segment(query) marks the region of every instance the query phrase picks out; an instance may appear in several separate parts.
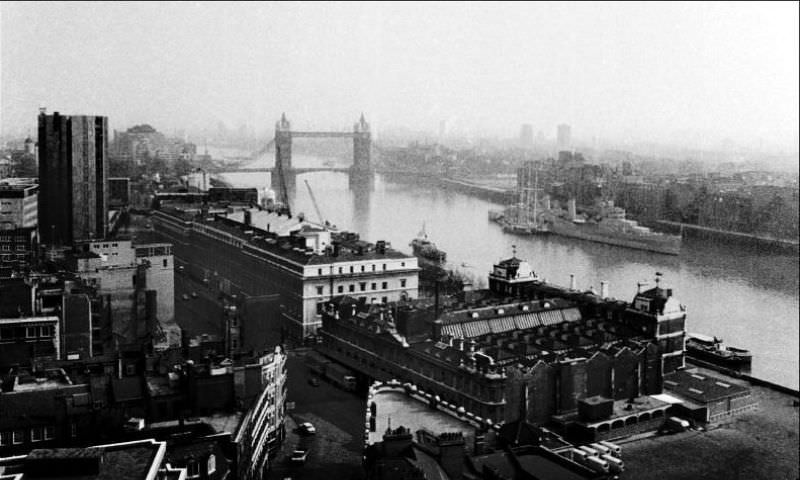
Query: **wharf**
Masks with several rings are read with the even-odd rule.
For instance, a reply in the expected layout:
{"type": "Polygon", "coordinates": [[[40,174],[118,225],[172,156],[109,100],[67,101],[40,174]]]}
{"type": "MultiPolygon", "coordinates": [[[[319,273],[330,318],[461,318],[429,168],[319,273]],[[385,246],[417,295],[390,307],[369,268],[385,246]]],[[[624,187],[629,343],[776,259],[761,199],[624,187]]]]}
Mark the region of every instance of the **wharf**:
{"type": "Polygon", "coordinates": [[[684,235],[692,235],[701,237],[721,239],[731,241],[736,243],[760,246],[767,246],[796,251],[800,248],[800,244],[797,240],[785,239],[753,234],[729,231],[691,224],[663,220],[659,220],[655,222],[658,226],[667,228],[671,231],[678,231],[683,230],[684,235]]]}
{"type": "Polygon", "coordinates": [[[478,180],[453,178],[439,178],[440,182],[446,188],[451,188],[457,191],[474,195],[494,202],[506,204],[512,192],[510,189],[492,185],[488,185],[488,181],[482,182],[478,180]]]}
{"type": "Polygon", "coordinates": [[[687,354],[686,359],[688,363],[724,374],[730,377],[746,381],[755,386],[759,386],[771,389],[784,394],[800,398],[800,390],[794,389],[752,376],[746,373],[730,369],[701,360],[690,357],[687,354]]]}

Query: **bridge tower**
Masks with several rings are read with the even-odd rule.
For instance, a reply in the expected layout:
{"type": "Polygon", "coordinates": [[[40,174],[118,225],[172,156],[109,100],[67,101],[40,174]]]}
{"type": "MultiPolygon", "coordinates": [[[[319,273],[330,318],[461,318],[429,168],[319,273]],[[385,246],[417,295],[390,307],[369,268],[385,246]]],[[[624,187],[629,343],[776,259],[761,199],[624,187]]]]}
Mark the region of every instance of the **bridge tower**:
{"type": "Polygon", "coordinates": [[[354,124],[353,137],[353,166],[352,168],[355,173],[366,173],[371,172],[371,137],[370,126],[365,120],[362,112],[359,122],[354,124]]]}
{"type": "Polygon", "coordinates": [[[287,192],[281,192],[280,176],[279,171],[284,175],[289,175],[292,170],[291,152],[292,148],[291,124],[286,118],[285,113],[283,113],[280,120],[276,122],[274,143],[275,145],[275,167],[271,176],[271,187],[276,193],[278,198],[284,198],[280,195],[287,192]]]}

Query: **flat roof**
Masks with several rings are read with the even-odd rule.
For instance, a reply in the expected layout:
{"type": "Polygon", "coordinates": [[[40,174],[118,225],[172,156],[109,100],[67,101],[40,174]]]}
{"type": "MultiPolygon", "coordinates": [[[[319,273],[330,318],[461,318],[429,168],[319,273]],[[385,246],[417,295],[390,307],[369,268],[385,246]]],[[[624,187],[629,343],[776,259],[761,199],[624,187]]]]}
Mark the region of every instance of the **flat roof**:
{"type": "Polygon", "coordinates": [[[465,445],[470,446],[474,444],[475,429],[472,425],[445,412],[437,409],[433,409],[426,403],[414,396],[409,395],[400,387],[383,386],[370,390],[374,393],[368,400],[368,412],[370,403],[376,403],[376,427],[375,432],[369,432],[368,444],[372,444],[383,441],[383,434],[390,428],[395,429],[401,426],[406,428],[414,435],[418,430],[425,429],[437,435],[442,433],[461,432],[465,439],[465,445]]]}
{"type": "Polygon", "coordinates": [[[664,388],[677,397],[685,398],[703,404],[730,397],[745,394],[750,392],[749,388],[715,376],[703,372],[689,371],[684,370],[665,375],[663,383],[664,388]]]}
{"type": "Polygon", "coordinates": [[[93,473],[90,468],[84,473],[79,472],[82,468],[78,467],[74,475],[68,477],[73,480],[143,480],[151,478],[151,473],[159,468],[166,449],[166,443],[150,439],[138,441],[83,448],[35,449],[23,459],[25,473],[32,470],[37,471],[36,479],[43,480],[53,480],[66,478],[57,470],[68,466],[70,461],[81,462],[84,466],[86,461],[97,461],[97,472],[93,473]]]}
{"type": "MultiPolygon", "coordinates": [[[[253,225],[249,226],[238,220],[240,214],[243,220],[243,212],[236,212],[222,216],[213,216],[209,212],[209,217],[202,219],[179,209],[167,207],[158,210],[164,214],[179,220],[186,221],[216,229],[229,234],[250,247],[262,250],[283,260],[302,266],[333,264],[343,262],[368,261],[386,259],[403,259],[416,260],[416,257],[404,254],[387,247],[383,254],[373,250],[358,254],[348,250],[350,244],[358,242],[365,246],[369,243],[361,240],[340,240],[347,232],[332,233],[332,240],[339,238],[343,247],[337,256],[329,254],[307,252],[303,249],[297,252],[289,242],[290,237],[282,233],[298,230],[304,226],[321,227],[315,223],[306,221],[298,222],[296,215],[290,219],[286,216],[280,216],[275,213],[253,210],[253,225]],[[260,228],[256,223],[265,226],[270,223],[269,233],[265,228],[260,228]]],[[[409,271],[413,268],[408,266],[409,271]]]]}

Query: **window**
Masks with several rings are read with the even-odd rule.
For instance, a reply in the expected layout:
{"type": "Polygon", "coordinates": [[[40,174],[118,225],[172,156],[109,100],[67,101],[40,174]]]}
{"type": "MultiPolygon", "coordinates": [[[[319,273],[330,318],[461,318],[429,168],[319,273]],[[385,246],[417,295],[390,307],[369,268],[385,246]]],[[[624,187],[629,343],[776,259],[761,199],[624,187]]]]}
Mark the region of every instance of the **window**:
{"type": "Polygon", "coordinates": [[[405,267],[405,262],[401,262],[401,267],[405,267]]]}
{"type": "Polygon", "coordinates": [[[376,282],[372,282],[371,284],[371,288],[372,290],[376,290],[377,288],[377,284],[376,282]]]}
{"type": "Polygon", "coordinates": [[[136,371],[136,368],[134,364],[127,364],[125,367],[126,375],[130,375],[129,376],[135,375],[136,371]]]}
{"type": "Polygon", "coordinates": [[[55,430],[55,426],[48,426],[44,427],[44,439],[46,440],[50,440],[54,439],[55,430]]]}
{"type": "Polygon", "coordinates": [[[10,444],[11,438],[10,440],[11,434],[10,432],[0,432],[0,446],[5,446],[10,444]]]}
{"type": "Polygon", "coordinates": [[[406,286],[406,279],[402,279],[401,278],[400,283],[401,288],[405,288],[406,286]]]}
{"type": "Polygon", "coordinates": [[[383,283],[382,281],[382,287],[380,288],[384,289],[387,289],[388,287],[388,282],[384,281],[383,283]]]}
{"type": "Polygon", "coordinates": [[[365,272],[365,266],[363,265],[361,265],[361,272],[365,272]]]}
{"type": "Polygon", "coordinates": [[[13,444],[15,445],[22,444],[24,440],[24,432],[20,430],[17,430],[13,431],[13,444]]]}
{"type": "Polygon", "coordinates": [[[372,271],[375,272],[376,270],[376,266],[374,263],[372,266],[372,271]]]}
{"type": "Polygon", "coordinates": [[[200,472],[199,468],[199,464],[195,461],[194,460],[190,460],[187,466],[187,477],[190,478],[195,478],[199,477],[200,472]]]}
{"type": "Polygon", "coordinates": [[[322,276],[323,272],[322,274],[322,269],[320,269],[322,268],[318,269],[318,275],[321,276],[322,276]]]}
{"type": "Polygon", "coordinates": [[[341,274],[343,273],[343,267],[339,267],[338,269],[338,273],[341,274]]]}
{"type": "Polygon", "coordinates": [[[365,291],[366,289],[366,282],[360,282],[359,287],[360,285],[360,291],[365,291]]]}
{"type": "Polygon", "coordinates": [[[77,431],[77,427],[76,423],[71,423],[70,428],[70,434],[72,438],[76,438],[78,435],[77,431]]]}
{"type": "Polygon", "coordinates": [[[381,300],[383,304],[389,303],[388,302],[388,297],[384,296],[381,300]]]}
{"type": "Polygon", "coordinates": [[[26,338],[35,338],[37,335],[37,327],[26,327],[26,338]]]}
{"type": "Polygon", "coordinates": [[[211,454],[208,458],[207,465],[208,474],[210,475],[214,473],[216,470],[216,462],[215,455],[211,454]]]}
{"type": "Polygon", "coordinates": [[[168,267],[168,261],[169,260],[165,259],[163,261],[163,267],[168,267]]]}
{"type": "Polygon", "coordinates": [[[339,293],[343,293],[344,289],[344,287],[340,285],[339,287],[338,285],[337,292],[339,293]]]}
{"type": "Polygon", "coordinates": [[[318,286],[316,287],[317,295],[322,295],[324,291],[324,287],[322,286],[318,286]]]}
{"type": "Polygon", "coordinates": [[[350,266],[350,273],[354,273],[354,267],[352,266],[350,266]]]}
{"type": "Polygon", "coordinates": [[[349,292],[354,292],[355,290],[355,286],[354,284],[350,284],[349,287],[349,292]]]}
{"type": "Polygon", "coordinates": [[[382,266],[382,268],[385,272],[387,269],[387,264],[384,263],[382,266]]]}
{"type": "Polygon", "coordinates": [[[31,429],[31,442],[39,442],[43,440],[43,431],[42,427],[35,427],[31,429]]]}

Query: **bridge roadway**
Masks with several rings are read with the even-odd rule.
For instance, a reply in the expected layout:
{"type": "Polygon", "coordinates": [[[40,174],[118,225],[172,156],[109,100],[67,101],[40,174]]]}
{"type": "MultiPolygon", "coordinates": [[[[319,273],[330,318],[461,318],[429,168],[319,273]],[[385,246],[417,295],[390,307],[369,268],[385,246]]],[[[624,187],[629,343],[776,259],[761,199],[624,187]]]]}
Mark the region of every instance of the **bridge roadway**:
{"type": "MultiPolygon", "coordinates": [[[[309,167],[305,168],[301,167],[302,168],[293,168],[287,173],[296,174],[300,174],[312,172],[328,171],[339,172],[351,172],[351,167],[309,167]]],[[[273,167],[255,167],[253,168],[236,168],[224,169],[224,173],[272,173],[275,168],[273,167]]]]}
{"type": "Polygon", "coordinates": [[[334,132],[312,131],[293,131],[292,129],[289,133],[291,137],[304,138],[352,138],[360,134],[357,132],[334,132]]]}

